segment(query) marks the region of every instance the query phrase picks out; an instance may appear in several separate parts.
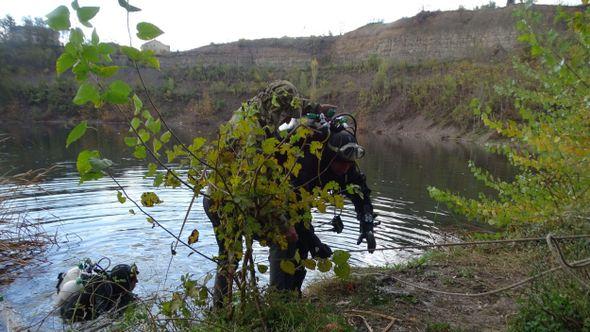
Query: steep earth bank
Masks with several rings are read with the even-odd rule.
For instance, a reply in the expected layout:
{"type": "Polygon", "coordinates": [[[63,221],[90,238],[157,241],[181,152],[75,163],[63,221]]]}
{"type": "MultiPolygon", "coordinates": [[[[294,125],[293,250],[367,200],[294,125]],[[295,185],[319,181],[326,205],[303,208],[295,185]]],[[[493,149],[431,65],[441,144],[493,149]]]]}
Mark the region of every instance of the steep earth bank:
{"type": "MultiPolygon", "coordinates": [[[[295,83],[305,95],[312,95],[321,101],[339,105],[341,110],[357,114],[363,130],[389,135],[395,132],[410,135],[427,135],[439,137],[482,136],[477,120],[472,114],[469,104],[474,97],[490,103],[494,112],[503,117],[514,117],[510,101],[497,96],[493,87],[512,75],[510,62],[513,56],[519,56],[521,48],[517,43],[514,12],[519,6],[511,6],[506,8],[426,12],[388,24],[370,24],[340,36],[246,40],[220,45],[211,45],[185,52],[179,52],[160,56],[161,71],[143,69],[142,74],[155,103],[166,116],[176,121],[195,125],[206,130],[229,118],[232,111],[269,81],[285,78],[295,83]]],[[[3,54],[9,73],[4,77],[0,92],[2,121],[39,121],[71,119],[80,113],[106,121],[122,121],[121,116],[107,110],[96,111],[88,107],[79,108],[70,103],[76,88],[72,77],[65,75],[55,80],[51,59],[55,52],[44,52],[42,59],[45,66],[29,66],[13,59],[22,57],[23,50],[9,57],[3,54]]],[[[121,77],[134,83],[138,92],[143,90],[135,72],[131,69],[122,71],[121,77]]],[[[553,6],[534,6],[550,21],[557,9],[553,6]]],[[[126,61],[119,56],[115,61],[123,65],[126,61]]]]}

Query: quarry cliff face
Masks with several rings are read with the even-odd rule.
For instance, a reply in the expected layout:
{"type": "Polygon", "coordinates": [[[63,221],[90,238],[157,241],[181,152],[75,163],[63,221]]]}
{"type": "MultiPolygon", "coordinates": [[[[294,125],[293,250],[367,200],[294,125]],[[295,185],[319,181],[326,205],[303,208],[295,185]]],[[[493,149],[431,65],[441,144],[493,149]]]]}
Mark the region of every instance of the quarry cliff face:
{"type": "MultiPolygon", "coordinates": [[[[213,128],[228,119],[234,110],[272,80],[287,79],[293,82],[304,95],[310,96],[313,89],[318,100],[336,105],[349,112],[356,114],[360,128],[388,134],[392,129],[419,132],[432,132],[435,126],[455,125],[462,128],[471,128],[473,117],[469,108],[470,99],[493,100],[498,111],[509,113],[508,102],[496,96],[493,87],[510,75],[510,60],[522,46],[517,40],[515,12],[519,5],[506,8],[425,12],[387,24],[376,23],[367,25],[343,35],[333,36],[245,40],[224,44],[214,44],[188,51],[159,55],[161,70],[143,68],[141,82],[132,68],[121,69],[118,77],[139,88],[144,80],[152,96],[167,116],[177,121],[213,128]],[[313,58],[319,62],[314,76],[311,66],[313,58]]],[[[0,105],[3,118],[32,121],[62,119],[66,111],[73,113],[79,109],[71,106],[71,96],[77,89],[72,80],[56,82],[52,66],[45,71],[29,70],[22,73],[36,73],[12,79],[28,84],[15,93],[11,102],[0,105]]],[[[556,12],[556,6],[534,6],[548,22],[552,22],[556,12]]],[[[106,121],[124,121],[112,112],[95,113],[98,119],[106,121]]],[[[117,64],[131,66],[125,56],[115,57],[117,64]]]]}
{"type": "Polygon", "coordinates": [[[494,56],[501,52],[510,51],[517,47],[517,32],[514,26],[515,20],[512,15],[514,8],[502,8],[476,11],[461,10],[445,12],[423,12],[414,17],[404,19],[388,24],[374,24],[363,27],[342,36],[334,45],[332,52],[334,60],[341,62],[362,60],[372,55],[408,63],[433,60],[454,60],[468,58],[477,58],[494,56]]]}
{"type": "MultiPolygon", "coordinates": [[[[362,61],[371,56],[378,56],[400,62],[413,63],[432,60],[487,59],[509,53],[518,47],[514,10],[519,6],[511,6],[502,8],[475,10],[459,10],[443,12],[422,12],[411,18],[404,18],[392,23],[384,24],[379,23],[369,24],[351,32],[338,36],[244,40],[226,44],[211,45],[188,51],[175,53],[161,57],[162,67],[224,64],[239,66],[250,66],[291,67],[308,65],[314,57],[320,62],[342,63],[362,61]]],[[[535,6],[537,10],[544,12],[549,20],[555,10],[555,6],[535,6]]]]}
{"type": "MultiPolygon", "coordinates": [[[[515,11],[521,6],[510,6],[504,8],[426,12],[388,24],[372,23],[340,36],[333,36],[247,40],[218,45],[214,44],[184,52],[179,52],[160,56],[162,71],[146,71],[152,75],[150,82],[155,86],[162,87],[172,84],[175,95],[162,97],[170,101],[170,108],[185,110],[179,118],[185,122],[195,119],[194,114],[203,114],[213,125],[226,121],[242,101],[250,97],[268,80],[289,79],[305,93],[309,92],[312,73],[310,66],[314,58],[318,61],[320,77],[318,82],[316,98],[335,105],[356,115],[361,130],[390,136],[397,133],[457,137],[474,127],[474,122],[469,105],[470,99],[494,100],[493,110],[510,114],[509,102],[495,96],[493,87],[509,76],[510,61],[524,46],[518,42],[515,11]]],[[[535,10],[541,14],[549,28],[556,12],[556,6],[535,6],[535,10]]]]}
{"type": "Polygon", "coordinates": [[[285,37],[254,40],[241,40],[236,42],[224,44],[214,44],[188,51],[173,53],[160,57],[161,67],[178,66],[211,65],[225,64],[235,66],[252,66],[289,67],[307,65],[314,58],[321,58],[331,53],[334,41],[340,37],[309,37],[293,38],[285,37]]]}

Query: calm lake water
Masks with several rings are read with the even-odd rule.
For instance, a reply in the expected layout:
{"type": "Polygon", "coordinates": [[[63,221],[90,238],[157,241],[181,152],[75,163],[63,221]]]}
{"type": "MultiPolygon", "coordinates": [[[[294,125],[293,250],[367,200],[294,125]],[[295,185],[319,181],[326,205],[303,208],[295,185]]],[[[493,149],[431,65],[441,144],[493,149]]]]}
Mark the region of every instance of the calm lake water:
{"type": "MultiPolygon", "coordinates": [[[[11,140],[0,147],[0,173],[17,172],[56,164],[61,166],[39,185],[28,189],[10,202],[11,206],[27,215],[29,219],[40,222],[48,233],[57,234],[58,244],[50,247],[43,258],[48,262],[27,267],[12,284],[0,287],[0,292],[28,323],[38,322],[51,311],[57,275],[87,257],[95,261],[103,257],[109,257],[114,264],[135,262],[140,270],[139,281],[136,291],[140,296],[173,289],[180,283],[180,276],[188,272],[198,277],[216,269],[212,263],[196,255],[189,256],[190,250],[180,246],[171,262],[170,246],[174,240],[160,228],[152,228],[141,214],[131,215],[132,203],[120,204],[117,200],[117,186],[108,178],[79,185],[75,162],[78,151],[83,148],[99,149],[105,157],[115,161],[114,172],[118,180],[132,197],[139,198],[142,192],[150,190],[151,180],[142,178],[147,167],[130,157],[129,149],[121,142],[126,129],[101,126],[88,133],[83,140],[66,150],[64,146],[68,131],[63,125],[38,124],[30,127],[16,126],[0,126],[0,133],[11,135],[11,140]],[[170,263],[170,269],[166,278],[166,271],[170,263]]],[[[377,247],[397,245],[431,243],[441,239],[442,234],[449,229],[469,229],[477,227],[449,214],[428,196],[426,187],[432,185],[472,196],[484,188],[471,175],[467,167],[468,159],[498,175],[508,174],[508,166],[503,159],[485,152],[483,148],[471,144],[443,141],[432,142],[413,138],[386,138],[378,136],[365,136],[358,139],[367,149],[367,156],[359,163],[367,176],[376,212],[381,225],[376,228],[377,247]]],[[[356,245],[358,230],[353,208],[349,203],[341,214],[346,228],[342,234],[332,233],[328,224],[333,214],[314,214],[314,224],[321,239],[335,249],[366,249],[366,244],[356,245]]],[[[157,219],[174,233],[178,234],[191,197],[187,189],[157,190],[164,203],[149,210],[157,219]]],[[[200,239],[193,247],[209,255],[215,255],[217,250],[212,228],[204,212],[200,197],[191,212],[188,223],[181,237],[186,239],[193,228],[200,230],[200,239]]],[[[402,262],[418,254],[418,250],[404,251],[378,251],[374,253],[353,253],[351,262],[357,266],[384,265],[402,262]]],[[[43,324],[45,329],[59,328],[59,319],[52,317],[43,324]]],[[[259,263],[267,260],[267,248],[257,248],[256,256],[259,263]]],[[[188,142],[192,132],[184,130],[181,135],[188,142]]],[[[313,278],[315,274],[308,274],[308,280],[313,278]]]]}

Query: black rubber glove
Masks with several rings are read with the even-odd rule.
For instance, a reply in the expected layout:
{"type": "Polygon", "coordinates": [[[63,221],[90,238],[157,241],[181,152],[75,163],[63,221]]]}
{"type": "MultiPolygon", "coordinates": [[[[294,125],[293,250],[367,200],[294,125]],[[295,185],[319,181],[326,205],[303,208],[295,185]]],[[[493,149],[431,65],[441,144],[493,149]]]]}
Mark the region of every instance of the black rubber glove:
{"type": "Polygon", "coordinates": [[[333,226],[332,232],[333,231],[339,234],[342,232],[344,227],[343,222],[340,216],[341,215],[335,215],[331,221],[331,225],[333,226]]]}
{"type": "Polygon", "coordinates": [[[375,214],[371,212],[367,212],[361,217],[360,224],[360,232],[359,236],[357,240],[357,245],[361,244],[365,238],[367,242],[367,248],[369,253],[373,253],[376,247],[376,243],[373,231],[375,223],[374,222],[375,214]]]}
{"type": "Polygon", "coordinates": [[[332,254],[333,253],[330,247],[326,244],[322,243],[318,243],[312,247],[310,251],[313,258],[319,257],[320,258],[329,258],[332,254]]]}

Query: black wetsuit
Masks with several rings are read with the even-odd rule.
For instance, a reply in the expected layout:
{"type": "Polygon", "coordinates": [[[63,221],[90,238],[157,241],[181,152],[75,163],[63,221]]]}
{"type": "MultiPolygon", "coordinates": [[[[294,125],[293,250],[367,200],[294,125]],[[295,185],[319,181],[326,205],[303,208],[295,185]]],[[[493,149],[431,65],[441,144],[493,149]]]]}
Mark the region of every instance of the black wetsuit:
{"type": "MultiPolygon", "coordinates": [[[[337,182],[345,195],[352,201],[359,220],[367,213],[372,213],[373,209],[370,197],[371,192],[366,183],[366,178],[355,163],[345,175],[339,176],[331,171],[329,166],[334,156],[325,152],[321,162],[318,166],[318,159],[306,150],[305,156],[299,161],[302,165],[301,171],[292,182],[294,190],[301,187],[310,192],[316,187],[322,187],[332,181],[337,182]],[[344,190],[349,183],[359,185],[362,196],[357,194],[349,194],[344,190]]],[[[290,275],[284,272],[280,267],[281,260],[293,258],[298,249],[301,259],[306,259],[310,253],[314,256],[315,248],[321,247],[321,242],[314,231],[313,226],[306,227],[301,223],[296,226],[298,241],[289,245],[286,250],[282,250],[276,245],[271,245],[269,250],[270,270],[270,285],[280,290],[300,291],[307,270],[301,266],[297,268],[294,275],[290,275]]]]}

